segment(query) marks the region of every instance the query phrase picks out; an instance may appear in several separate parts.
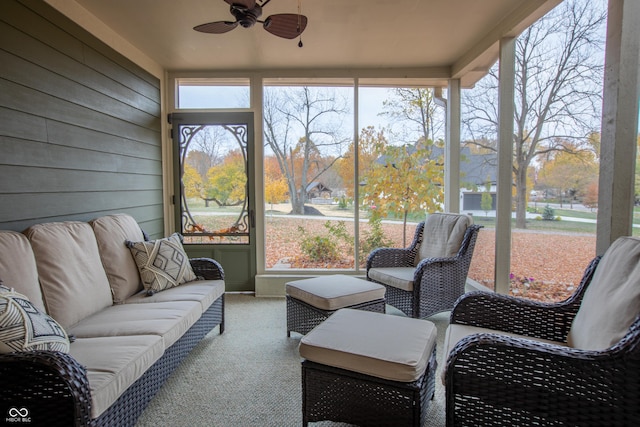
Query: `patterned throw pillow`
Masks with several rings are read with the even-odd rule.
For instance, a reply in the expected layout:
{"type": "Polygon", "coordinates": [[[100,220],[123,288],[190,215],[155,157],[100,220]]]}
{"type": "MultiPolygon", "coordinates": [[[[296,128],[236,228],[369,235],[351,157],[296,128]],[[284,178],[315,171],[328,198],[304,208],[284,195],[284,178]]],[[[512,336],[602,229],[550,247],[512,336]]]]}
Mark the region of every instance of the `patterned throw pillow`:
{"type": "Polygon", "coordinates": [[[130,249],[139,271],[145,289],[149,295],[188,282],[196,280],[196,276],[191,266],[187,255],[182,245],[182,238],[177,232],[169,237],[153,241],[137,242],[126,241],[126,244],[130,249]]]}
{"type": "Polygon", "coordinates": [[[32,305],[27,297],[4,286],[0,285],[0,354],[23,351],[47,350],[69,353],[69,339],[65,331],[55,320],[32,305]]]}

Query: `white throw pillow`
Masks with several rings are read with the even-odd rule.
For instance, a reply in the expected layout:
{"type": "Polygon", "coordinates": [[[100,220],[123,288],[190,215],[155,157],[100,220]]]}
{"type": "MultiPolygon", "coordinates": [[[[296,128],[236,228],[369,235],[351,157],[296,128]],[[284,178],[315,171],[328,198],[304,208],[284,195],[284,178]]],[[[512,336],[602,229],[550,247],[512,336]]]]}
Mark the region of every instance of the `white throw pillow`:
{"type": "Polygon", "coordinates": [[[53,318],[39,310],[29,301],[27,297],[4,286],[0,285],[0,354],[24,351],[47,350],[69,353],[69,339],[63,328],[53,318]]]}

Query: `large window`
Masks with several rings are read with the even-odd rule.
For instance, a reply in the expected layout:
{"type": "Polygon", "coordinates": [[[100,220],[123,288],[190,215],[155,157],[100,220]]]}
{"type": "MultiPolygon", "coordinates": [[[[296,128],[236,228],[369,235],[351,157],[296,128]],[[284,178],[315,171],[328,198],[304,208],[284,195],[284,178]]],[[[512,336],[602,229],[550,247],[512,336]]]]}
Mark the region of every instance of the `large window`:
{"type": "MultiPolygon", "coordinates": [[[[600,132],[605,11],[604,2],[585,3],[565,2],[522,33],[515,41],[515,88],[512,175],[513,207],[511,229],[511,258],[509,294],[545,301],[562,300],[571,294],[578,285],[586,266],[595,254],[600,132]]],[[[463,139],[470,152],[490,158],[497,152],[498,118],[498,69],[496,65],[473,89],[463,91],[463,139]]],[[[494,266],[495,219],[488,194],[475,222],[486,225],[480,234],[469,276],[490,287],[494,287],[494,266]]],[[[482,195],[490,192],[492,177],[488,174],[485,185],[478,181],[476,201],[482,206],[482,195]]]]}
{"type": "Polygon", "coordinates": [[[296,82],[273,80],[265,80],[264,85],[264,178],[266,247],[266,267],[275,269],[324,268],[354,269],[354,228],[355,208],[352,197],[353,176],[347,166],[353,163],[353,85],[349,80],[296,82]]]}
{"type": "Polygon", "coordinates": [[[424,220],[427,213],[442,210],[443,192],[443,111],[436,104],[432,90],[427,88],[359,87],[356,101],[354,81],[318,81],[288,82],[266,80],[264,90],[265,182],[266,269],[363,269],[368,252],[380,246],[407,246],[412,239],[417,222],[424,220]],[[356,136],[353,123],[357,118],[359,130],[356,136]],[[357,116],[353,113],[357,103],[358,107],[357,116]]]}
{"type": "Polygon", "coordinates": [[[444,191],[443,184],[444,110],[438,107],[433,89],[414,87],[364,87],[359,88],[359,105],[360,131],[358,140],[359,202],[364,220],[360,235],[361,258],[359,266],[365,268],[366,254],[378,247],[407,247],[412,241],[417,223],[426,219],[426,214],[443,210],[444,191]]]}

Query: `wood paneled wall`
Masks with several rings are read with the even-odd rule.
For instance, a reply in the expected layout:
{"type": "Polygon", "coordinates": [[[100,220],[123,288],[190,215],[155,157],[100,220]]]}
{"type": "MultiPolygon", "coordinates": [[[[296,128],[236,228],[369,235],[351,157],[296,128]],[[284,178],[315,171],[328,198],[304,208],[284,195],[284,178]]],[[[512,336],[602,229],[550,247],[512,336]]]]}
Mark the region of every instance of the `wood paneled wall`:
{"type": "Polygon", "coordinates": [[[70,220],[89,220],[105,214],[122,212],[131,214],[153,238],[163,235],[160,81],[123,57],[40,0],[0,0],[0,228],[21,231],[34,223],[70,220]]]}

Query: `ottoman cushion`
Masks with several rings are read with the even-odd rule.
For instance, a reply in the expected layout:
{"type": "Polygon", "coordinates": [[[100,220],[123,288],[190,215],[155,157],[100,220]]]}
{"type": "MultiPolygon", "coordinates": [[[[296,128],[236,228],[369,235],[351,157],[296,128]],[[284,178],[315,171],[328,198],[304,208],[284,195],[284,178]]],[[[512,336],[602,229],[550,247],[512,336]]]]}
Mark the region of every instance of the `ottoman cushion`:
{"type": "Polygon", "coordinates": [[[312,278],[289,282],[286,285],[286,293],[291,297],[307,303],[322,310],[327,310],[331,311],[354,305],[381,299],[384,299],[385,293],[385,287],[381,285],[361,279],[345,275],[332,275],[312,278]]]}
{"type": "Polygon", "coordinates": [[[340,309],[301,339],[299,350],[302,357],[314,362],[393,381],[412,382],[420,378],[425,372],[435,345],[437,332],[434,324],[430,321],[351,309],[340,309]]]}

